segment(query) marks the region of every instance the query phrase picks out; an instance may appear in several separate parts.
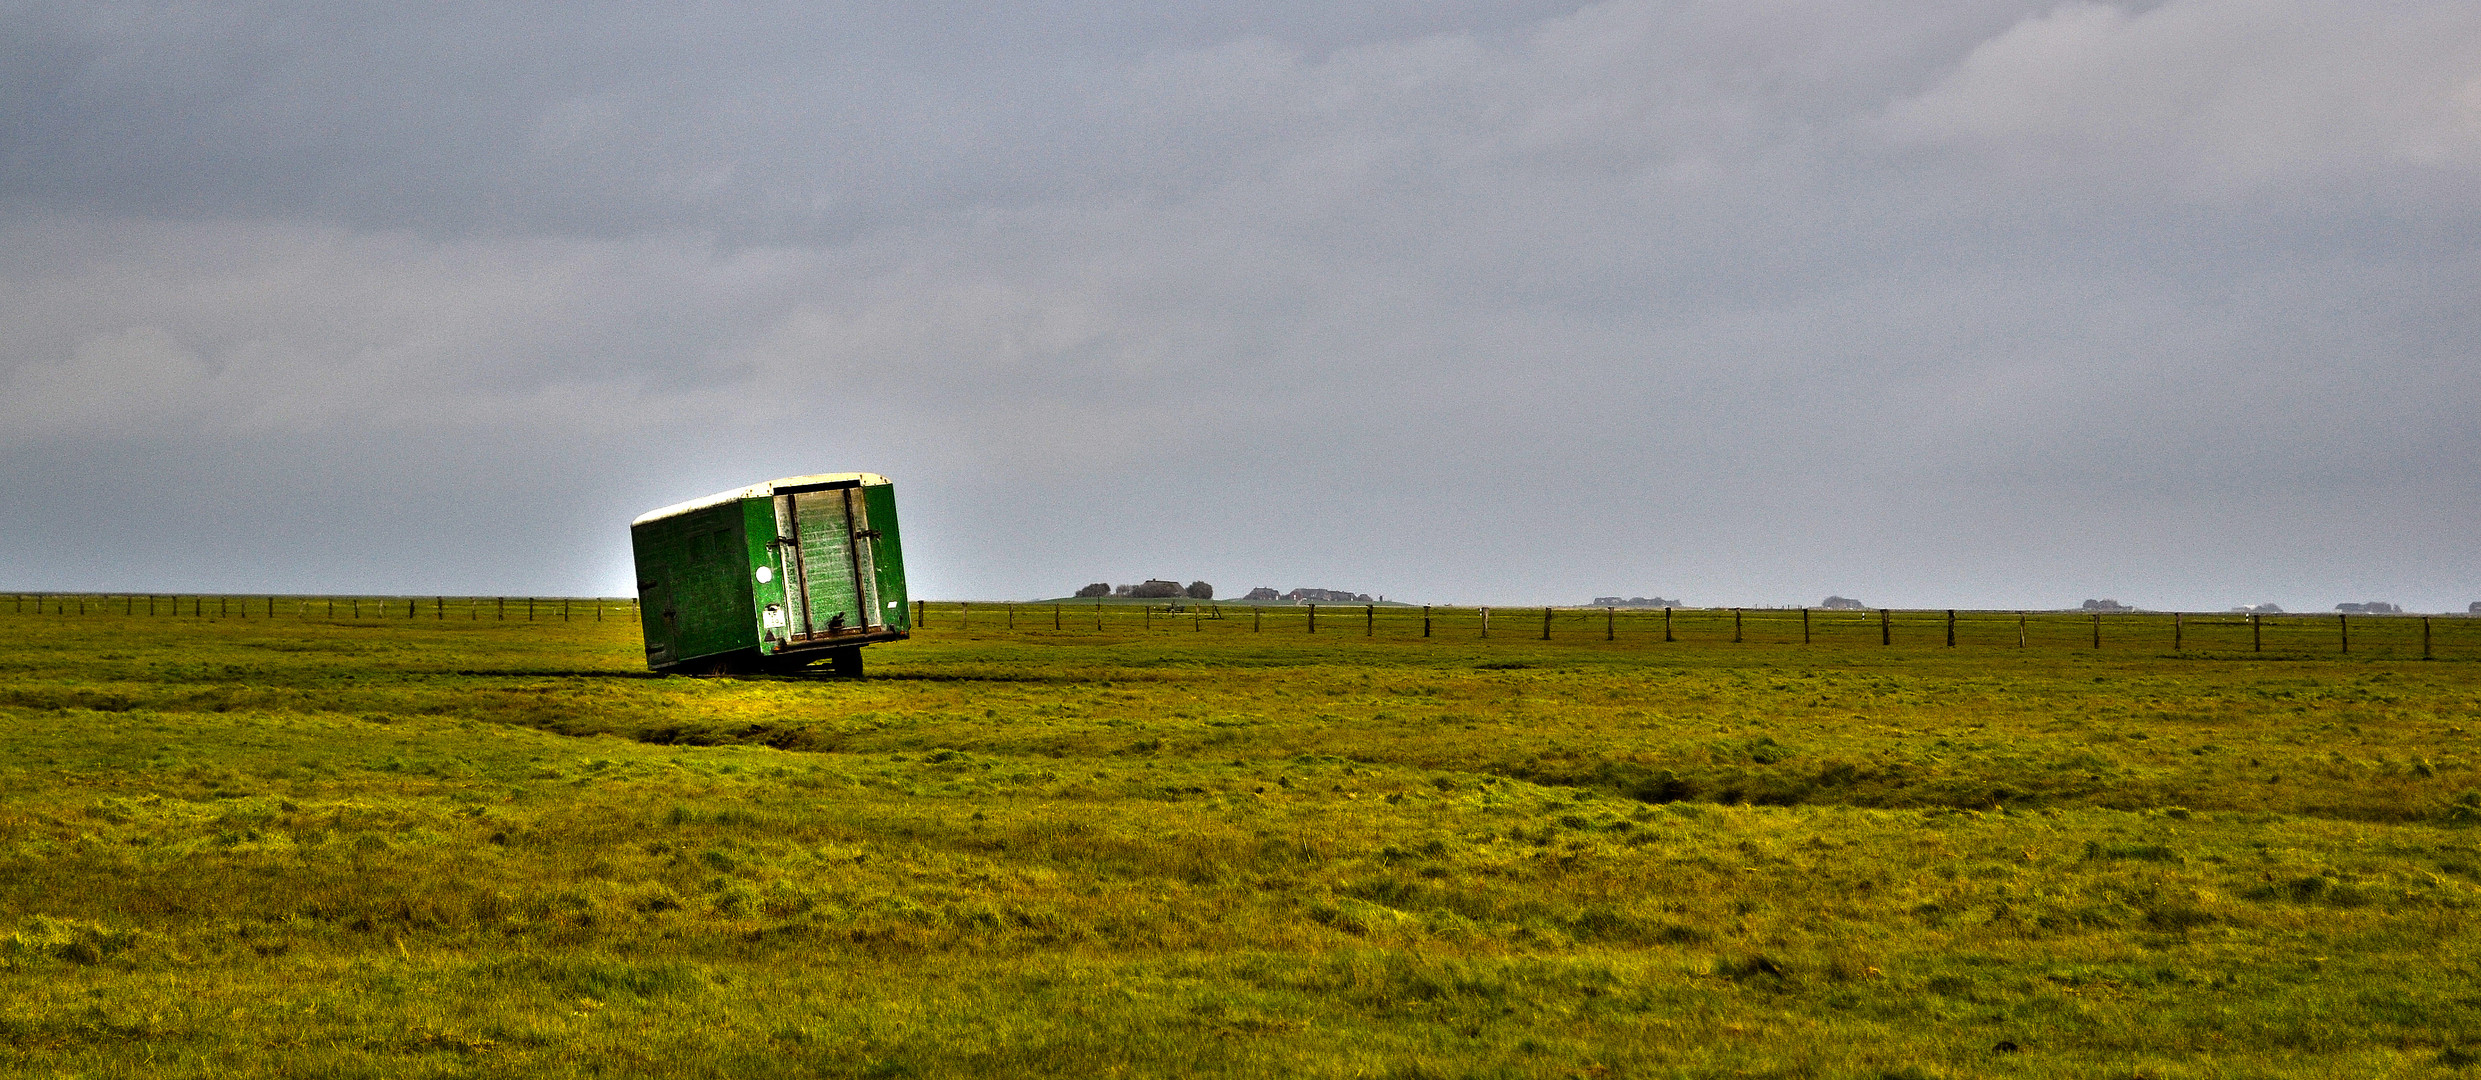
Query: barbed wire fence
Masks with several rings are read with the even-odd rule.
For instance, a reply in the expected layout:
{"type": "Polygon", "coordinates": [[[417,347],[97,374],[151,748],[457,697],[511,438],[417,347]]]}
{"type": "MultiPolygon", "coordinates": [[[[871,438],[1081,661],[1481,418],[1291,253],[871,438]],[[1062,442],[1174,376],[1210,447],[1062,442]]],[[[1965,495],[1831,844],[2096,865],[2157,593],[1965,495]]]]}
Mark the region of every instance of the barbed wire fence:
{"type": "MultiPolygon", "coordinates": [[[[2481,657],[2481,616],[2456,614],[2122,612],[1935,609],[1524,607],[1352,604],[1242,605],[1199,600],[1158,603],[914,601],[915,630],[1049,635],[1280,634],[1338,638],[1564,642],[1628,646],[1669,644],[2197,651],[2223,653],[2481,657]]],[[[322,621],[636,621],[640,615],[635,598],[591,597],[67,592],[3,594],[6,612],[19,616],[322,621]]]]}
{"type": "Polygon", "coordinates": [[[920,630],[1062,634],[1241,633],[1375,638],[1560,641],[1617,645],[1707,644],[2049,649],[2149,649],[2173,652],[2370,655],[2481,656],[2481,619],[2470,615],[2038,611],[1983,609],[1902,609],[1409,606],[1366,604],[1236,605],[1194,601],[1157,604],[916,601],[914,626],[920,630]]]}
{"type": "Polygon", "coordinates": [[[171,593],[6,593],[6,611],[13,615],[112,616],[131,618],[246,619],[286,619],[346,622],[376,620],[569,621],[637,618],[636,599],[603,597],[343,595],[171,593]]]}

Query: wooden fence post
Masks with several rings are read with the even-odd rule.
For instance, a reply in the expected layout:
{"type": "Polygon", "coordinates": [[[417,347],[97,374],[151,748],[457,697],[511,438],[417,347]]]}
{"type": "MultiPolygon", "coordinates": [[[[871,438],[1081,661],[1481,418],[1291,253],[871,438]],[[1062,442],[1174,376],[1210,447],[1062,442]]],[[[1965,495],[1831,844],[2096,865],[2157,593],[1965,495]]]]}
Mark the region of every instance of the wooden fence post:
{"type": "Polygon", "coordinates": [[[1480,636],[1483,640],[1488,638],[1488,624],[1489,608],[1484,606],[1477,608],[1480,626],[1480,636]]]}
{"type": "Polygon", "coordinates": [[[1673,608],[1667,605],[1663,610],[1664,614],[1663,622],[1664,634],[1664,642],[1669,643],[1676,641],[1673,631],[1673,608]]]}
{"type": "Polygon", "coordinates": [[[2019,649],[2026,648],[2028,644],[2026,627],[2027,619],[2026,613],[2019,611],[2019,649]]]}
{"type": "Polygon", "coordinates": [[[1889,610],[1881,608],[1880,612],[1881,616],[1882,646],[1891,646],[1891,618],[1889,610]]]}
{"type": "Polygon", "coordinates": [[[1546,641],[1551,639],[1552,607],[1546,606],[1543,610],[1543,621],[1541,639],[1546,641]]]}
{"type": "Polygon", "coordinates": [[[2431,619],[2427,616],[2423,616],[2421,620],[2422,630],[2422,659],[2431,659],[2431,619]]]}
{"type": "Polygon", "coordinates": [[[1432,614],[1430,605],[1423,605],[1423,637],[1428,638],[1432,636],[1432,614]]]}
{"type": "Polygon", "coordinates": [[[1615,641],[1615,608],[1606,606],[1606,642],[1615,641]]]}
{"type": "Polygon", "coordinates": [[[1811,623],[1810,610],[1803,606],[1801,610],[1803,641],[1804,646],[1811,644],[1811,623]]]}
{"type": "Polygon", "coordinates": [[[2174,651],[2182,651],[2184,646],[2182,614],[2176,611],[2173,613],[2174,641],[2174,651]]]}
{"type": "Polygon", "coordinates": [[[1365,637],[1374,637],[1375,606],[1373,604],[1365,606],[1365,637]]]}
{"type": "Polygon", "coordinates": [[[1253,632],[1262,632],[1262,607],[1253,605],[1251,610],[1253,614],[1253,632]]]}
{"type": "Polygon", "coordinates": [[[2252,633],[2252,652],[2262,652],[2261,615],[2252,611],[2249,616],[2252,633]]]}
{"type": "Polygon", "coordinates": [[[1315,627],[1317,611],[1317,605],[1313,603],[1308,604],[1307,625],[1307,633],[1311,634],[1315,634],[1315,627]]]}
{"type": "Polygon", "coordinates": [[[2101,648],[2101,617],[2098,611],[2092,614],[2092,646],[2097,650],[2101,648]]]}
{"type": "Polygon", "coordinates": [[[1103,616],[1104,602],[1102,598],[1098,596],[1096,602],[1096,628],[1098,632],[1103,631],[1103,616]]]}
{"type": "Polygon", "coordinates": [[[1953,648],[1956,644],[1956,609],[1946,609],[1946,647],[1953,648]]]}
{"type": "Polygon", "coordinates": [[[1734,627],[1733,644],[1743,643],[1743,609],[1733,608],[1734,627]]]}
{"type": "Polygon", "coordinates": [[[1062,627],[1062,605],[1054,603],[1054,627],[1055,631],[1059,631],[1062,627]]]}
{"type": "Polygon", "coordinates": [[[1014,603],[1005,604],[1006,625],[1006,629],[1013,631],[1014,603]]]}
{"type": "Polygon", "coordinates": [[[2348,654],[2349,650],[2348,621],[2348,615],[2338,612],[2338,619],[2339,636],[2342,654],[2348,654]]]}

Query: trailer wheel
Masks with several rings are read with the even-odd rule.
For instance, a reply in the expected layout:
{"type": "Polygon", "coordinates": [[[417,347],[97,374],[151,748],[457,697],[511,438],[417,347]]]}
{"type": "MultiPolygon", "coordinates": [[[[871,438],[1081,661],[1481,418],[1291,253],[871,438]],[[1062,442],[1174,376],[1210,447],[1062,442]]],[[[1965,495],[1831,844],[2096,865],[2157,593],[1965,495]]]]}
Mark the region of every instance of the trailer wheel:
{"type": "Polygon", "coordinates": [[[842,678],[859,678],[863,676],[862,650],[857,646],[833,651],[829,655],[827,663],[831,676],[842,678]]]}

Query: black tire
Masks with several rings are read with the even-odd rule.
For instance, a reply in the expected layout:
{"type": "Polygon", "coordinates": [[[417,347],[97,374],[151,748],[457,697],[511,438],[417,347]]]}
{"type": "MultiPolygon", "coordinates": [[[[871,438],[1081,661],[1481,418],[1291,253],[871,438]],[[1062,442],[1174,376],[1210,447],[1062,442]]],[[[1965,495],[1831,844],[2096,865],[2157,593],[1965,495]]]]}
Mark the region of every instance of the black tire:
{"type": "Polygon", "coordinates": [[[858,646],[832,651],[828,657],[827,666],[831,675],[841,678],[861,678],[863,674],[862,651],[858,646]]]}

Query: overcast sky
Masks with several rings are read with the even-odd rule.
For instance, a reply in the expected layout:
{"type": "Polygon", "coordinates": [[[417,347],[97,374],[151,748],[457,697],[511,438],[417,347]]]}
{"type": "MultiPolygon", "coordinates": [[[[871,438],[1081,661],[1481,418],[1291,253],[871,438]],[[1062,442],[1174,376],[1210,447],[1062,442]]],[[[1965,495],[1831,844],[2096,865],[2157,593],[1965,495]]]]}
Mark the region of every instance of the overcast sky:
{"type": "Polygon", "coordinates": [[[1815,604],[1830,591],[1892,606],[2055,607],[2099,596],[2156,608],[2381,600],[2461,612],[2481,585],[2481,3],[2170,0],[2161,4],[1684,2],[821,3],[682,5],[0,3],[0,588],[629,594],[627,520],[650,507],[786,474],[870,470],[896,480],[916,596],[1020,599],[1151,577],[1363,590],[1418,602],[1574,603],[1617,592],[1720,605],[1815,604]]]}

